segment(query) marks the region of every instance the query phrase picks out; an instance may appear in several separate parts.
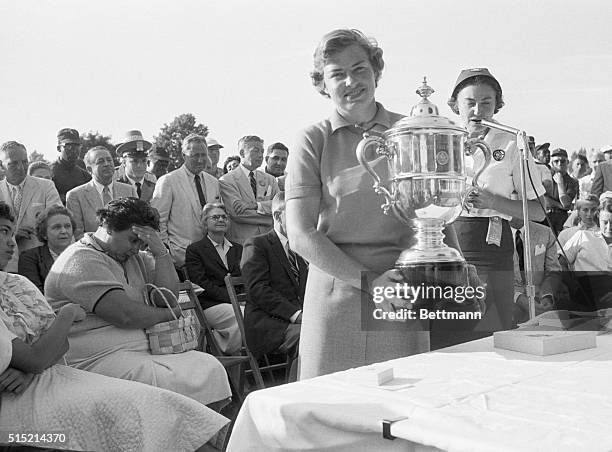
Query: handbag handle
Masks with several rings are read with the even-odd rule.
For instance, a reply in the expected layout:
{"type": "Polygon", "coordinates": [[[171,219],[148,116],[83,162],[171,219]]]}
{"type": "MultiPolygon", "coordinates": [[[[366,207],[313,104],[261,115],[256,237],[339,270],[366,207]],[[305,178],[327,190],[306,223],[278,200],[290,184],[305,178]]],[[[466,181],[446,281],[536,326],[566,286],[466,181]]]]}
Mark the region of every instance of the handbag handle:
{"type": "Polygon", "coordinates": [[[151,283],[147,283],[144,288],[145,292],[145,300],[148,305],[154,306],[154,303],[151,301],[150,296],[151,295],[156,292],[161,296],[169,310],[170,310],[175,320],[179,320],[175,313],[168,300],[164,292],[169,293],[176,303],[181,313],[180,317],[184,316],[182,309],[178,301],[172,291],[167,288],[163,287],[159,287],[151,283]],[[152,289],[149,295],[146,292],[148,287],[152,289]]]}

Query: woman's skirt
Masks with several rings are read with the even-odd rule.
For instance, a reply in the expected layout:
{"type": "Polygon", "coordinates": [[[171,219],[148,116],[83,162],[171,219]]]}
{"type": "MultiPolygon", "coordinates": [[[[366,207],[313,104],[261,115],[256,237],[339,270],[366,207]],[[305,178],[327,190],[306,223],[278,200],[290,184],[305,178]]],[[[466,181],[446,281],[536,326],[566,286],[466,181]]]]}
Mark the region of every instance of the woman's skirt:
{"type": "Polygon", "coordinates": [[[299,376],[301,380],[374,363],[429,351],[429,333],[425,331],[415,331],[413,323],[383,321],[389,328],[378,330],[371,323],[372,310],[368,295],[363,299],[364,292],[319,270],[314,265],[310,265],[303,310],[303,317],[299,348],[300,358],[300,372],[299,376]]]}

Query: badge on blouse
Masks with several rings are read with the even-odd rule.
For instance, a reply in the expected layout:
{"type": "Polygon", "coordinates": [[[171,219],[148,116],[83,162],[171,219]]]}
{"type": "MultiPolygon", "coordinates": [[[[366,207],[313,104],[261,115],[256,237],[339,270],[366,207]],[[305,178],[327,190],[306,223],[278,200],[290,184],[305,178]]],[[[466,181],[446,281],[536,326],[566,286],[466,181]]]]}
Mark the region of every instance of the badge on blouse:
{"type": "Polygon", "coordinates": [[[493,151],[493,157],[496,161],[500,161],[504,159],[505,155],[505,151],[500,149],[493,151]]]}

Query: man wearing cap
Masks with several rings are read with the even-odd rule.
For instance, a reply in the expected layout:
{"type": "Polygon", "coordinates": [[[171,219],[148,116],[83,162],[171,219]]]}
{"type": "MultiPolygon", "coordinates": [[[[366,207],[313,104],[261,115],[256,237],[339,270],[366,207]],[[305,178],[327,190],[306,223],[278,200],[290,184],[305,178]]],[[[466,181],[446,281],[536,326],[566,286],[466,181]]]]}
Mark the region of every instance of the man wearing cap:
{"type": "Polygon", "coordinates": [[[544,144],[537,145],[534,150],[534,159],[539,176],[540,174],[541,181],[547,180],[552,182],[552,173],[551,169],[549,165],[550,161],[550,143],[542,143],[544,144]]]}
{"type": "Polygon", "coordinates": [[[223,199],[232,220],[230,227],[229,238],[241,244],[247,239],[256,235],[269,232],[273,228],[272,207],[272,199],[279,190],[275,177],[257,169],[262,164],[264,151],[262,139],[252,134],[239,139],[239,150],[241,158],[241,162],[239,166],[221,177],[220,182],[223,199]]]}
{"type": "Polygon", "coordinates": [[[148,152],[147,161],[147,173],[153,175],[157,179],[164,175],[168,173],[168,169],[170,162],[170,158],[167,152],[162,148],[154,145],[148,152]]]}
{"type": "Polygon", "coordinates": [[[91,179],[90,174],[78,165],[81,146],[81,142],[79,134],[77,130],[69,128],[64,128],[59,131],[57,135],[58,142],[57,149],[61,156],[51,165],[52,179],[59,194],[62,203],[66,205],[66,193],[73,188],[86,183],[91,179]]]}
{"type": "MultiPolygon", "coordinates": [[[[115,168],[114,179],[115,180],[125,179],[125,159],[122,154],[124,147],[121,151],[119,150],[124,144],[132,147],[137,146],[137,149],[143,148],[145,153],[152,147],[151,143],[143,139],[142,133],[138,130],[131,130],[126,133],[122,143],[118,144],[115,150],[116,155],[121,159],[120,165],[115,168]]],[[[155,183],[157,179],[151,174],[146,173],[144,177],[145,179],[155,183]]]]}
{"type": "Polygon", "coordinates": [[[181,167],[161,177],[156,185],[151,203],[158,211],[160,215],[160,236],[169,249],[176,267],[184,266],[186,249],[191,243],[201,240],[205,233],[205,223],[202,209],[208,203],[217,203],[221,202],[219,183],[214,177],[204,171],[209,161],[206,140],[202,135],[190,134],[182,141],[182,152],[184,163],[181,167]]]}
{"type": "Polygon", "coordinates": [[[604,154],[605,161],[599,164],[595,169],[595,173],[593,177],[593,182],[591,192],[597,196],[599,196],[606,191],[612,190],[612,145],[608,145],[601,148],[600,153],[604,154]]]}
{"type": "Polygon", "coordinates": [[[207,137],[206,140],[208,149],[209,157],[211,164],[210,168],[206,171],[217,179],[218,179],[224,174],[222,169],[217,166],[218,164],[220,153],[220,149],[224,147],[216,139],[211,137],[207,137]]]}
{"type": "Polygon", "coordinates": [[[155,186],[155,181],[150,180],[153,175],[151,175],[147,178],[146,170],[147,162],[147,152],[151,147],[151,143],[143,139],[142,135],[139,130],[129,131],[124,142],[117,147],[116,151],[117,155],[121,155],[123,159],[124,175],[117,177],[117,170],[115,173],[116,181],[132,185],[134,187],[139,198],[146,201],[151,201],[155,186]]]}
{"type": "Polygon", "coordinates": [[[15,141],[10,141],[0,145],[0,167],[6,172],[5,177],[0,183],[0,200],[4,201],[12,208],[15,218],[15,237],[19,252],[14,253],[6,268],[7,272],[18,272],[18,254],[24,251],[42,245],[37,239],[35,230],[37,216],[48,207],[55,205],[61,205],[60,197],[52,181],[27,175],[28,157],[25,146],[15,141]]]}
{"type": "Polygon", "coordinates": [[[265,162],[266,163],[265,172],[275,177],[279,186],[279,190],[284,191],[285,173],[289,150],[283,143],[277,142],[269,146],[266,151],[265,162]]]}
{"type": "Polygon", "coordinates": [[[568,164],[568,155],[566,150],[558,148],[551,152],[551,158],[552,182],[547,180],[542,182],[546,190],[547,212],[553,231],[557,235],[563,229],[563,225],[568,217],[568,212],[572,207],[573,201],[578,198],[579,192],[579,185],[577,180],[568,174],[567,170],[568,164]]]}
{"type": "Polygon", "coordinates": [[[114,161],[109,150],[103,146],[97,146],[88,150],[84,157],[87,169],[92,176],[92,180],[69,191],[66,196],[68,209],[73,215],[76,225],[74,233],[75,239],[79,240],[87,232],[94,232],[98,229],[97,211],[105,207],[111,200],[126,197],[138,197],[134,186],[113,180],[114,172],[114,161]]]}

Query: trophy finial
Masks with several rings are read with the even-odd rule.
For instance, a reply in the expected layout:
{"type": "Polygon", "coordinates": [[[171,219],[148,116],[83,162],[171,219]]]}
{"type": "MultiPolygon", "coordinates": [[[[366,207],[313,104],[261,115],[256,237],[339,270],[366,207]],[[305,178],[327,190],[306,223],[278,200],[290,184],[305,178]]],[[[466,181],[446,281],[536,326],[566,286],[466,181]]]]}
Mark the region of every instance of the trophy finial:
{"type": "Polygon", "coordinates": [[[424,76],[423,79],[423,83],[416,91],[416,93],[424,99],[426,99],[432,94],[435,92],[434,89],[427,85],[426,76],[424,76]]]}
{"type": "Polygon", "coordinates": [[[426,116],[439,115],[438,108],[434,104],[429,101],[428,97],[436,91],[428,85],[427,86],[426,75],[423,78],[423,84],[415,91],[422,98],[420,102],[413,107],[411,111],[411,116],[426,116]]]}

